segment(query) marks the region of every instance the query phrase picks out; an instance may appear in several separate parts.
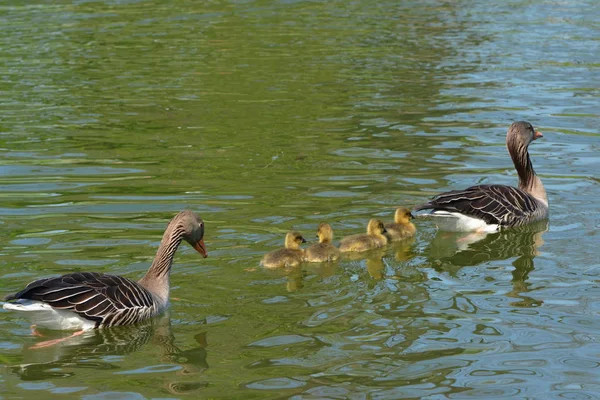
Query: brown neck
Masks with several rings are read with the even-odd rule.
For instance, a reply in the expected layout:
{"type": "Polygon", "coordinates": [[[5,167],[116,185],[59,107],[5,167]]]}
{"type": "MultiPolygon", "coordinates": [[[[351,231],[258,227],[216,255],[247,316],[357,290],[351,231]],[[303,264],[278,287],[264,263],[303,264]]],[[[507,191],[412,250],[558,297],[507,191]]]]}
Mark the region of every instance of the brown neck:
{"type": "Polygon", "coordinates": [[[510,154],[519,177],[519,183],[518,188],[530,194],[536,198],[543,201],[547,204],[547,197],[544,186],[541,181],[537,176],[533,168],[528,151],[527,147],[519,144],[512,143],[507,147],[510,154]]]}
{"type": "Polygon", "coordinates": [[[183,238],[184,229],[175,221],[167,226],[153,262],[149,269],[142,279],[138,280],[140,284],[154,294],[167,302],[169,294],[169,277],[174,255],[183,238]]]}

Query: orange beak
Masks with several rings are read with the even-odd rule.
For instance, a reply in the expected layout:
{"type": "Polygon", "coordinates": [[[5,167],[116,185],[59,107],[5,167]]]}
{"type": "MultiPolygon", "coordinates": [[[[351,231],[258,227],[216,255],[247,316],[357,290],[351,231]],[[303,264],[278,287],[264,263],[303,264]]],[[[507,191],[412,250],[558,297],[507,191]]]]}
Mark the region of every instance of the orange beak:
{"type": "Polygon", "coordinates": [[[543,135],[541,132],[537,131],[536,130],[533,138],[533,140],[534,140],[538,139],[544,136],[543,135]]]}
{"type": "Polygon", "coordinates": [[[197,251],[205,258],[208,256],[205,245],[203,239],[201,239],[193,246],[196,251],[197,251]]]}

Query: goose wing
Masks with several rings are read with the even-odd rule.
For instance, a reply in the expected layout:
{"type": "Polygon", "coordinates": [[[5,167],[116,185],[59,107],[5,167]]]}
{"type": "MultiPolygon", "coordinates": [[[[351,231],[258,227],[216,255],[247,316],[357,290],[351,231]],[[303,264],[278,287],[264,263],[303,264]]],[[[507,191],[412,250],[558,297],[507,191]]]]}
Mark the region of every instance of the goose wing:
{"type": "Polygon", "coordinates": [[[75,313],[82,317],[96,322],[96,327],[103,325],[107,326],[133,323],[149,317],[157,310],[152,295],[138,283],[127,278],[118,276],[91,272],[64,274],[63,276],[37,280],[29,284],[22,290],[5,298],[8,300],[26,299],[43,302],[56,309],[70,311],[75,313]]]}
{"type": "Polygon", "coordinates": [[[501,226],[513,226],[528,222],[536,212],[539,206],[538,202],[531,195],[520,189],[511,186],[501,185],[476,185],[463,190],[458,190],[442,193],[426,203],[415,208],[415,211],[427,209],[455,212],[483,220],[488,224],[497,224],[501,226]]]}

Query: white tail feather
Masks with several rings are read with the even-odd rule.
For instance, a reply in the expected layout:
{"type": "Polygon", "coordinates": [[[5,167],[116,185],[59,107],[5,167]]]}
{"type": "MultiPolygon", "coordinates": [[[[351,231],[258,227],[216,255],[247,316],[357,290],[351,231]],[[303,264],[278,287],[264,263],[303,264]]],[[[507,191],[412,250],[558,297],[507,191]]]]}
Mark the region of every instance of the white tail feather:
{"type": "Polygon", "coordinates": [[[4,302],[2,305],[4,309],[22,312],[45,311],[51,311],[52,307],[45,303],[41,302],[22,300],[18,302],[4,302]]]}
{"type": "Polygon", "coordinates": [[[61,330],[76,330],[80,329],[84,330],[93,329],[95,326],[95,322],[84,318],[73,312],[62,310],[58,310],[45,303],[37,301],[19,299],[15,302],[4,302],[2,305],[4,309],[24,313],[27,318],[37,325],[50,329],[61,330]]]}
{"type": "Polygon", "coordinates": [[[444,211],[440,210],[436,210],[428,213],[418,214],[418,217],[431,217],[441,231],[458,232],[496,232],[499,228],[497,224],[488,224],[481,219],[467,216],[461,213],[444,211]]]}

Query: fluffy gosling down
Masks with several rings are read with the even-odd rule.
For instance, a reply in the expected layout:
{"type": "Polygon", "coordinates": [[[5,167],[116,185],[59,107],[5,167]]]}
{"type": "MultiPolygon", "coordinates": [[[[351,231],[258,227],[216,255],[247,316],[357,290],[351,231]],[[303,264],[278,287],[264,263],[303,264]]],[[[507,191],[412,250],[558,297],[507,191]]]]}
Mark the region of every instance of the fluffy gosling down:
{"type": "Polygon", "coordinates": [[[341,252],[331,243],[333,239],[333,231],[330,225],[326,223],[321,223],[317,230],[317,237],[319,238],[319,242],[312,245],[305,250],[305,260],[309,262],[328,262],[338,260],[341,252]]]}
{"type": "Polygon", "coordinates": [[[385,224],[385,228],[387,232],[386,236],[390,242],[399,241],[409,238],[414,236],[416,231],[416,227],[410,220],[414,218],[410,210],[404,207],[401,207],[396,210],[394,218],[394,223],[385,224]]]}
{"type": "Polygon", "coordinates": [[[260,265],[266,268],[272,269],[286,267],[294,267],[300,264],[304,258],[304,250],[300,248],[301,243],[306,243],[306,241],[299,232],[287,232],[285,239],[285,247],[266,254],[261,261],[260,265]]]}
{"type": "Polygon", "coordinates": [[[346,237],[341,240],[339,250],[342,252],[360,252],[382,247],[386,245],[388,241],[387,237],[385,235],[386,229],[383,223],[377,219],[371,219],[368,224],[366,234],[359,234],[346,237]]]}

